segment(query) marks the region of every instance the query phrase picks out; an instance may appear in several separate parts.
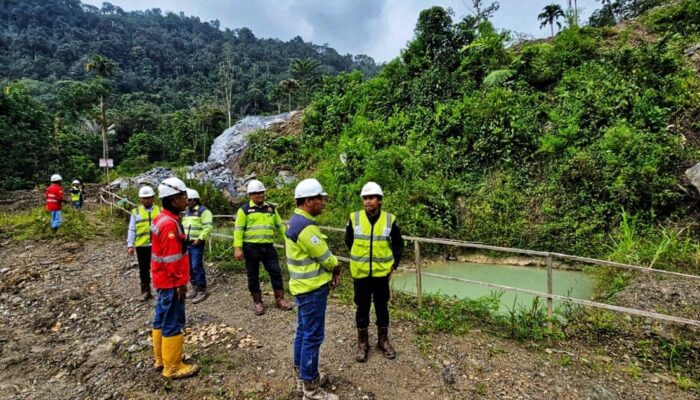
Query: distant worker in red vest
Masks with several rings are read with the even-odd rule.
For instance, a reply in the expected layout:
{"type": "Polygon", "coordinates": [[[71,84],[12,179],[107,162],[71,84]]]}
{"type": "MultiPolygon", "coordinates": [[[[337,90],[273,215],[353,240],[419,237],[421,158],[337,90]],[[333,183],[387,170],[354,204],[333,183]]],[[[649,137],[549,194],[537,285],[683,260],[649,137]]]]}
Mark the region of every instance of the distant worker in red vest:
{"type": "Polygon", "coordinates": [[[187,247],[187,238],[180,221],[180,215],[187,207],[187,190],[185,185],[179,178],[166,178],[158,187],[158,195],[162,202],[162,210],[155,218],[151,226],[152,238],[151,271],[153,286],[158,290],[152,329],[153,346],[155,358],[154,368],[158,370],[162,368],[164,377],[171,379],[187,378],[196,374],[199,368],[197,365],[188,365],[182,362],[184,340],[185,316],[185,302],[190,269],[187,247]]]}
{"type": "Polygon", "coordinates": [[[50,179],[51,183],[45,192],[46,202],[46,208],[50,213],[51,217],[51,221],[50,225],[53,232],[56,233],[62,222],[62,204],[64,201],[64,193],[61,186],[62,178],[59,174],[53,174],[50,179]]]}

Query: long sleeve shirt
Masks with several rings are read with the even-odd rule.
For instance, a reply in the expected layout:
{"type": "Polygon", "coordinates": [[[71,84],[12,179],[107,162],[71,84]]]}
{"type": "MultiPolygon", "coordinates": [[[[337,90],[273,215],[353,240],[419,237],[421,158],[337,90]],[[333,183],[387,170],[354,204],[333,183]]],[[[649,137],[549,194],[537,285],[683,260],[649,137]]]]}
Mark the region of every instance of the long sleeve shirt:
{"type": "MultiPolygon", "coordinates": [[[[405,245],[397,222],[395,221],[392,225],[390,235],[390,246],[394,259],[392,269],[396,269],[399,265],[405,245]]],[[[354,234],[351,221],[348,219],[346,226],[345,238],[344,240],[347,247],[350,251],[354,242],[354,234]]],[[[373,216],[365,211],[368,219],[372,225],[375,225],[381,213],[379,212],[373,216]]]]}
{"type": "Polygon", "coordinates": [[[265,202],[261,205],[257,205],[251,200],[248,204],[240,208],[237,212],[233,237],[234,237],[234,248],[242,247],[243,243],[274,243],[274,236],[275,232],[279,233],[280,237],[284,239],[286,229],[276,208],[272,204],[265,202]]]}
{"type": "MultiPolygon", "coordinates": [[[[130,220],[128,228],[127,237],[127,247],[134,247],[134,245],[136,234],[135,229],[136,231],[136,220],[134,215],[130,213],[130,220]]],[[[153,210],[153,206],[145,208],[149,213],[153,210]]],[[[150,244],[147,245],[150,246],[150,244]]]]}
{"type": "Polygon", "coordinates": [[[170,289],[179,287],[187,284],[189,280],[189,260],[186,243],[186,236],[181,226],[179,216],[174,214],[166,209],[156,216],[151,226],[152,244],[151,271],[153,286],[159,289],[170,289]]]}
{"type": "Polygon", "coordinates": [[[64,199],[64,193],[61,186],[56,183],[52,183],[47,189],[45,194],[46,198],[46,209],[49,211],[62,211],[62,203],[64,199]]]}

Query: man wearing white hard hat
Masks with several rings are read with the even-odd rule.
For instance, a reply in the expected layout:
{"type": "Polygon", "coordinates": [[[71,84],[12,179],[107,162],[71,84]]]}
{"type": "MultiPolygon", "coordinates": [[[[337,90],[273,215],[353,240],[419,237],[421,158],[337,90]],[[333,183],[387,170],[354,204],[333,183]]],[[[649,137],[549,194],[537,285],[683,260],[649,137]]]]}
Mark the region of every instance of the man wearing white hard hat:
{"type": "Polygon", "coordinates": [[[300,182],[295,189],[295,198],[297,207],[289,221],[286,233],[286,255],[290,279],[289,287],[297,306],[297,325],[294,344],[294,368],[298,375],[298,379],[305,398],[315,399],[337,400],[338,396],[326,392],[321,386],[323,380],[318,368],[319,354],[320,347],[324,339],[325,327],[325,318],[329,289],[337,287],[340,281],[340,269],[337,258],[331,253],[326,241],[327,237],[322,233],[317,224],[316,217],[321,214],[325,207],[326,195],[320,183],[315,179],[307,179],[300,182]]]}
{"type": "Polygon", "coordinates": [[[138,196],[141,204],[136,208],[132,210],[129,223],[127,237],[127,250],[130,255],[136,254],[139,267],[141,298],[142,302],[152,298],[151,289],[150,267],[151,257],[151,233],[150,229],[153,221],[160,212],[160,207],[154,204],[154,190],[149,186],[142,186],[139,190],[138,196]]]}
{"type": "Polygon", "coordinates": [[[82,208],[83,200],[83,189],[82,184],[79,179],[72,180],[72,185],[70,190],[71,198],[71,202],[74,208],[78,210],[82,208]]]}
{"type": "Polygon", "coordinates": [[[274,204],[265,201],[265,194],[266,188],[260,180],[252,180],[248,183],[247,192],[250,200],[238,209],[234,232],[234,239],[235,259],[240,260],[245,259],[249,294],[253,297],[253,310],[255,315],[261,315],[265,312],[260,285],[259,268],[261,262],[270,277],[275,299],[276,306],[280,309],[287,311],[293,308],[284,298],[284,289],[280,266],[277,253],[273,245],[275,237],[275,233],[279,233],[281,239],[285,237],[285,228],[274,204]]]}
{"type": "Polygon", "coordinates": [[[350,252],[350,271],[354,281],[354,301],[356,305],[356,325],[358,333],[358,346],[355,356],[357,362],[367,362],[370,347],[368,332],[371,305],[374,303],[378,336],[376,348],[387,358],[394,359],[397,355],[388,337],[389,317],[388,304],[390,297],[390,275],[398,267],[404,248],[404,242],[395,216],[381,209],[384,194],[381,188],[376,182],[368,182],[362,189],[360,194],[365,209],[351,214],[346,227],[345,242],[350,252]]]}
{"type": "Polygon", "coordinates": [[[188,298],[192,299],[193,304],[199,303],[208,297],[206,275],[203,260],[205,245],[213,228],[213,216],[211,211],[201,204],[200,195],[196,190],[187,188],[187,193],[188,197],[187,208],[183,217],[182,222],[188,242],[188,251],[190,259],[190,276],[192,288],[192,292],[188,294],[188,298]]]}
{"type": "Polygon", "coordinates": [[[185,303],[190,266],[187,251],[187,238],[180,221],[180,213],[187,208],[187,187],[179,178],[166,178],[158,187],[158,195],[162,202],[162,210],[155,218],[151,227],[152,242],[151,272],[153,284],[157,291],[152,334],[155,359],[154,368],[162,371],[163,376],[170,379],[186,378],[198,373],[198,366],[183,363],[184,330],[186,321],[185,310],[185,303]]]}
{"type": "Polygon", "coordinates": [[[59,174],[53,174],[50,178],[51,183],[45,192],[46,204],[46,209],[50,212],[51,218],[50,227],[55,234],[62,223],[62,205],[64,201],[64,193],[61,186],[62,178],[59,174]]]}

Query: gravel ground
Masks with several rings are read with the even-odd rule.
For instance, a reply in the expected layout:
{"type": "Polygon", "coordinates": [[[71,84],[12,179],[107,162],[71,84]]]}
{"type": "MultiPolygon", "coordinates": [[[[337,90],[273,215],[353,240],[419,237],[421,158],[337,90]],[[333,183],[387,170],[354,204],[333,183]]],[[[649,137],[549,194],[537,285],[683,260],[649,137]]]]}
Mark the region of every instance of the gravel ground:
{"type": "MultiPolygon", "coordinates": [[[[244,276],[208,265],[211,293],[209,299],[199,305],[188,305],[187,357],[203,366],[197,378],[170,382],[151,369],[150,324],[153,302],[138,302],[138,272],[120,240],[104,236],[78,243],[51,241],[14,242],[3,238],[0,249],[0,399],[139,399],[172,398],[294,399],[291,362],[296,313],[271,309],[261,317],[253,316],[244,276]]],[[[694,399],[697,395],[679,388],[673,375],[631,369],[629,357],[608,351],[605,347],[588,346],[577,342],[547,343],[524,343],[504,339],[476,328],[462,337],[444,334],[418,335],[414,321],[395,321],[391,333],[400,356],[395,360],[387,360],[373,350],[366,364],[354,363],[354,309],[332,296],[328,309],[326,339],[322,348],[321,367],[331,375],[330,389],[345,399],[694,399]]],[[[266,306],[273,305],[269,282],[264,284],[266,306]]],[[[371,332],[371,340],[376,340],[376,332],[371,332]]]]}

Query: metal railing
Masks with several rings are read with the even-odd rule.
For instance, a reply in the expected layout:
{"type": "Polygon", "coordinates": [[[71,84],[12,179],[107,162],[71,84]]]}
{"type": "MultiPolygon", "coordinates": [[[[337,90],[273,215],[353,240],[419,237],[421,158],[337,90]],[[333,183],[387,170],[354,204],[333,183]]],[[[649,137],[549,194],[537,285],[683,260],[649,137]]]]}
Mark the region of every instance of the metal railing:
{"type": "MultiPolygon", "coordinates": [[[[495,246],[450,239],[403,236],[404,240],[414,242],[414,258],[416,282],[416,292],[418,307],[422,307],[423,299],[422,280],[423,276],[455,281],[546,298],[549,329],[552,329],[553,311],[553,301],[558,300],[633,315],[686,325],[700,327],[700,321],[660,313],[613,305],[554,294],[553,289],[553,259],[560,259],[610,267],[700,281],[700,276],[649,268],[640,266],[559,253],[495,246]],[[472,280],[436,274],[422,271],[421,243],[436,244],[525,255],[545,258],[547,274],[547,292],[543,292],[472,280]]],[[[135,206],[134,203],[105,189],[100,189],[113,199],[117,198],[135,206]]],[[[213,232],[210,236],[214,238],[232,240],[232,236],[213,232]]],[[[346,232],[343,228],[320,226],[322,230],[334,232],[346,232]]],[[[126,212],[130,212],[116,203],[111,202],[100,195],[101,200],[126,212]]],[[[215,215],[214,218],[229,218],[236,219],[234,215],[215,215]]],[[[350,259],[346,257],[335,256],[341,261],[350,263],[350,259]]],[[[278,248],[284,248],[282,244],[274,244],[278,248]]]]}

